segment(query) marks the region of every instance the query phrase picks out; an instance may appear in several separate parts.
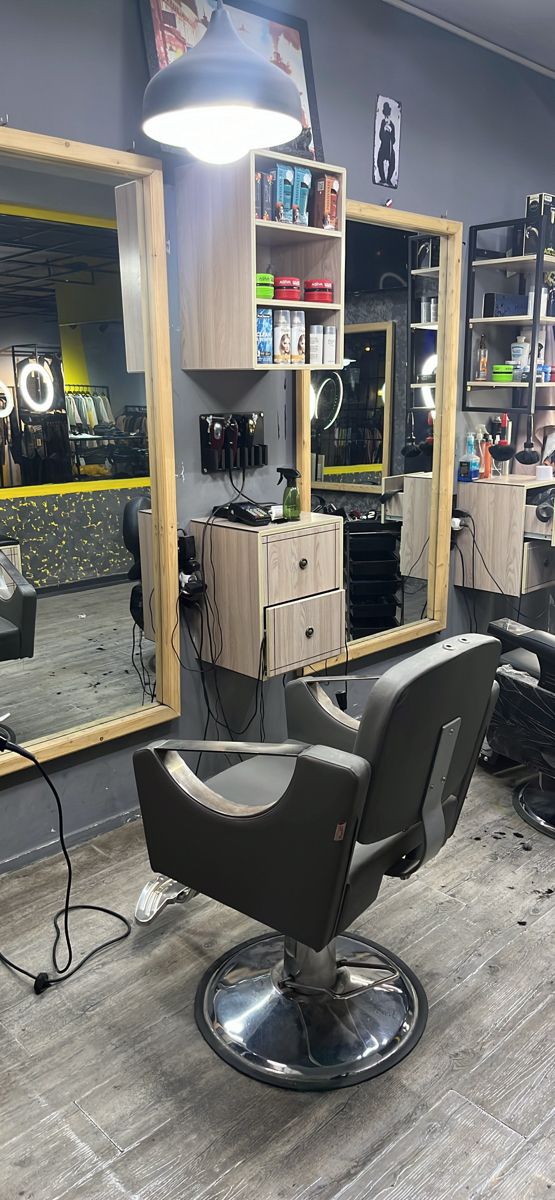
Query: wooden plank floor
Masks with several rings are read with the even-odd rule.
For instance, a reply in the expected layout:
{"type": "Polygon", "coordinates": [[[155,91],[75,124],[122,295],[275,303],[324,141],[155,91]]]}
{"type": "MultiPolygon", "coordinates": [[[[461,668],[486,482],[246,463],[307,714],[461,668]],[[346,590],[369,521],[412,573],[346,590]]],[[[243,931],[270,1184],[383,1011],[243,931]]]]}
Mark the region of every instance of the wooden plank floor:
{"type": "Polygon", "coordinates": [[[128,608],[132,583],[124,581],[109,585],[57,594],[38,595],[34,658],[0,663],[0,702],[3,712],[10,711],[9,724],[13,727],[19,740],[24,742],[72,729],[91,721],[99,721],[140,707],[143,699],[141,683],[131,661],[133,622],[128,608]]]}
{"type": "MultiPolygon", "coordinates": [[[[232,1071],[211,1052],[196,1030],[193,1014],[194,989],[204,969],[226,948],[258,931],[256,924],[202,897],[183,909],[168,909],[151,928],[134,929],[131,939],[95,961],[72,981],[36,997],[26,982],[0,972],[0,1200],[466,1200],[551,1200],[555,1195],[554,1132],[554,842],[528,829],[513,813],[508,786],[477,772],[457,833],[438,858],[411,881],[387,880],[378,901],[356,928],[406,957],[423,981],[431,1004],[428,1027],[416,1051],[393,1071],[359,1087],[326,1094],[297,1094],[263,1086],[232,1071]]],[[[2,949],[37,970],[49,967],[50,915],[61,904],[65,876],[61,862],[48,860],[1,879],[2,949]]],[[[75,850],[76,900],[114,906],[129,914],[149,870],[139,821],[75,850]]],[[[74,919],[77,953],[83,953],[112,927],[99,918],[74,919]]]]}

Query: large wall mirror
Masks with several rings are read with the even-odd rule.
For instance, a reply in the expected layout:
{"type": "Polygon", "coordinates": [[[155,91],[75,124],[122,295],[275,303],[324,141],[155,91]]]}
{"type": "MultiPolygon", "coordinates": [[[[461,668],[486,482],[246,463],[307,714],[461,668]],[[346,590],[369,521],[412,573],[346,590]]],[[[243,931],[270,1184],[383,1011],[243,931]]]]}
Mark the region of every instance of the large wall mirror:
{"type": "Polygon", "coordinates": [[[344,518],[347,653],[350,659],[440,631],[446,625],[454,446],[462,229],[459,223],[347,201],[345,339],[342,371],[309,370],[299,373],[297,392],[297,454],[304,482],[303,503],[316,510],[340,513],[344,518]]]}
{"type": "MultiPolygon", "coordinates": [[[[155,161],[3,129],[0,137],[0,726],[45,760],[171,718],[179,711],[179,665],[169,649],[176,604],[175,486],[161,169],[155,161]]],[[[0,772],[17,768],[21,760],[2,755],[0,772]]]]}

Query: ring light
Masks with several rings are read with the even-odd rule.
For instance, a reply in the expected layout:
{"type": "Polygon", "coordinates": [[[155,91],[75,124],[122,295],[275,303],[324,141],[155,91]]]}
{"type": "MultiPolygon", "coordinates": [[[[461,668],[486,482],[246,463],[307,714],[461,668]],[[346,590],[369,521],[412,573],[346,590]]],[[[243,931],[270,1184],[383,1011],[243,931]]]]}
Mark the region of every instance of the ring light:
{"type": "Polygon", "coordinates": [[[311,384],[310,407],[310,414],[311,420],[315,418],[323,421],[323,430],[325,431],[331,428],[338,416],[342,406],[343,398],[343,381],[338,372],[331,372],[325,376],[316,391],[313,384],[311,384]],[[320,402],[323,394],[328,385],[333,385],[335,394],[328,412],[323,419],[319,414],[320,402]]]}
{"type": "Polygon", "coordinates": [[[25,364],[20,373],[18,384],[21,394],[26,404],[34,411],[39,413],[48,411],[52,405],[54,397],[54,391],[52,378],[50,373],[44,365],[36,361],[32,361],[25,364]],[[45,398],[41,401],[34,400],[30,393],[27,384],[30,374],[36,374],[44,383],[46,390],[45,398]]]}
{"type": "Polygon", "coordinates": [[[10,415],[14,408],[14,401],[12,392],[3,381],[0,381],[0,419],[1,419],[10,415]],[[2,398],[6,402],[2,407],[2,398]]]}

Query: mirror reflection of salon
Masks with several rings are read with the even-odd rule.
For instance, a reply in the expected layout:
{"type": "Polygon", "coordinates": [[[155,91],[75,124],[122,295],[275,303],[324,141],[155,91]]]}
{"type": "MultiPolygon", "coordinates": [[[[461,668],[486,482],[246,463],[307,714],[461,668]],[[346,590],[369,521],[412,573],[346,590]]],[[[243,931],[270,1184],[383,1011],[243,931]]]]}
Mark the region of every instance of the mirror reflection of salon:
{"type": "MultiPolygon", "coordinates": [[[[144,668],[138,657],[133,665],[133,620],[129,603],[135,580],[129,577],[139,553],[126,516],[137,502],[149,505],[150,485],[144,374],[127,370],[114,184],[84,180],[68,170],[55,174],[2,162],[3,196],[0,213],[0,593],[9,594],[15,587],[10,564],[36,592],[36,625],[32,656],[16,656],[8,638],[0,639],[0,688],[6,721],[19,741],[27,742],[142,707],[144,668]]],[[[152,645],[144,645],[143,663],[151,657],[152,645]]]]}
{"type": "Polygon", "coordinates": [[[311,377],[311,431],[313,508],[336,510],[345,516],[345,577],[348,635],[351,641],[424,619],[428,609],[428,563],[437,359],[438,289],[439,270],[431,258],[432,248],[422,249],[420,240],[406,231],[358,220],[347,220],[344,369],[339,373],[314,372],[311,377]]]}

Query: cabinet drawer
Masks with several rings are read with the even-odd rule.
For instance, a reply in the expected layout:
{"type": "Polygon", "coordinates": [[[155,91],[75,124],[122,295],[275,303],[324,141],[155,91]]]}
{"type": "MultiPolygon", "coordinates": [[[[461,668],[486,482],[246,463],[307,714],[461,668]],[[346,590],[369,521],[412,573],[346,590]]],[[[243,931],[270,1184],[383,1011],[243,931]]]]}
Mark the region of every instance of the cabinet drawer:
{"type": "Polygon", "coordinates": [[[526,504],[525,509],[525,513],[524,530],[525,534],[542,536],[546,541],[551,542],[553,530],[553,518],[547,523],[540,521],[536,515],[536,504],[526,504]]]}
{"type": "Polygon", "coordinates": [[[336,654],[343,649],[345,641],[345,591],[337,590],[328,593],[268,608],[266,612],[267,660],[267,675],[275,675],[336,654]]]}
{"type": "Polygon", "coordinates": [[[268,594],[268,605],[274,605],[336,589],[341,582],[339,557],[341,548],[339,528],[335,527],[316,532],[295,533],[287,537],[269,537],[266,543],[268,594]]]}
{"type": "Polygon", "coordinates": [[[522,581],[522,594],[538,590],[555,582],[555,549],[546,544],[535,542],[525,542],[524,547],[522,581]]]}

